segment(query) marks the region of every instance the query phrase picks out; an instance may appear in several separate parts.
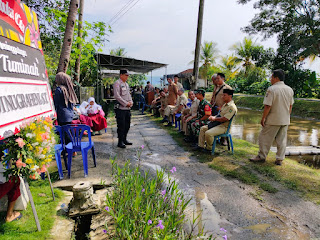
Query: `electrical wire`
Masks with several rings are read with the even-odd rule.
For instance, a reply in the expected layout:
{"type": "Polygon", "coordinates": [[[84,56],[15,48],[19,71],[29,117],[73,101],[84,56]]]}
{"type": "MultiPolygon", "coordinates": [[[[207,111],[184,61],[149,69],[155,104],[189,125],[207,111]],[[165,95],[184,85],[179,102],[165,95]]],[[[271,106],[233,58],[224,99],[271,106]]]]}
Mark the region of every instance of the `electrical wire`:
{"type": "Polygon", "coordinates": [[[123,13],[116,18],[113,22],[114,23],[110,23],[108,24],[113,25],[122,17],[136,5],[140,0],[137,0],[133,5],[132,4],[130,8],[129,8],[123,13]]]}
{"type": "Polygon", "coordinates": [[[109,20],[109,24],[111,24],[111,22],[121,14],[131,3],[135,1],[136,0],[129,0],[115,15],[109,20]]]}

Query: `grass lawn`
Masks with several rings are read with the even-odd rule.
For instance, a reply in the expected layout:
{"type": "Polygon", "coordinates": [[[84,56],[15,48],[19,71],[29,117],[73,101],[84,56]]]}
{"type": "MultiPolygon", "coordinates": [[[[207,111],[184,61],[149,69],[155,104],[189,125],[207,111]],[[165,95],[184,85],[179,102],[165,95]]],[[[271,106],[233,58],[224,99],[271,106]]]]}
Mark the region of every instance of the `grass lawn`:
{"type": "Polygon", "coordinates": [[[23,216],[20,220],[9,223],[4,222],[6,212],[0,212],[0,239],[11,240],[39,240],[50,239],[50,231],[53,225],[54,221],[54,217],[56,214],[56,209],[57,205],[63,196],[62,191],[58,189],[54,189],[56,200],[57,201],[53,201],[51,191],[47,177],[46,180],[33,181],[29,183],[31,192],[32,193],[36,208],[42,230],[41,232],[37,232],[37,229],[30,203],[26,210],[22,212],[23,216]]]}
{"type": "Polygon", "coordinates": [[[234,178],[246,184],[256,186],[258,195],[254,196],[258,199],[261,192],[266,191],[272,193],[277,192],[280,185],[276,183],[280,183],[286,187],[298,191],[303,197],[317,204],[320,204],[320,169],[316,169],[300,164],[294,160],[287,158],[282,166],[276,166],[274,163],[275,157],[275,153],[270,152],[266,163],[259,164],[255,164],[248,161],[248,158],[256,155],[258,151],[258,145],[253,144],[243,140],[233,139],[234,145],[234,155],[227,151],[227,147],[217,146],[215,155],[213,156],[210,154],[192,150],[189,144],[183,141],[184,136],[176,130],[178,129],[165,127],[160,123],[161,118],[155,118],[150,116],[151,120],[156,122],[159,126],[168,131],[168,132],[178,143],[182,147],[186,150],[191,152],[199,161],[208,163],[209,167],[216,170],[227,177],[234,178]]]}

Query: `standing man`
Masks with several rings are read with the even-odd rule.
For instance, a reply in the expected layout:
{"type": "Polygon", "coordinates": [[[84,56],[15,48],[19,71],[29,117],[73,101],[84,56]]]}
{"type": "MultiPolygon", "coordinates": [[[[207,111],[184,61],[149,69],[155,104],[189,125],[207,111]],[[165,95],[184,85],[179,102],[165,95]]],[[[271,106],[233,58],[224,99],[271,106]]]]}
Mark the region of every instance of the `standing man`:
{"type": "Polygon", "coordinates": [[[183,85],[179,82],[179,78],[178,75],[175,75],[174,78],[174,82],[177,86],[178,90],[179,89],[183,88],[183,85]]]}
{"type": "Polygon", "coordinates": [[[225,75],[222,73],[218,73],[215,78],[215,75],[212,76],[212,80],[215,86],[215,88],[214,88],[211,100],[212,110],[213,114],[211,115],[215,115],[219,113],[218,112],[224,104],[223,97],[223,91],[224,89],[228,89],[232,90],[232,87],[225,83],[225,75]]]}
{"type": "Polygon", "coordinates": [[[265,162],[267,156],[271,146],[274,140],[275,140],[277,147],[276,159],[275,164],[280,166],[285,157],[285,153],[287,140],[287,130],[290,123],[290,115],[292,110],[292,106],[294,102],[293,98],[294,94],[293,90],[288,86],[284,84],[285,74],[283,70],[279,69],[280,70],[274,70],[271,78],[271,82],[272,86],[268,88],[263,102],[264,106],[263,117],[262,115],[261,123],[262,127],[263,127],[259,136],[259,152],[257,156],[249,160],[255,162],[265,162]]]}
{"type": "Polygon", "coordinates": [[[168,105],[173,105],[173,107],[176,103],[176,102],[178,95],[178,90],[177,86],[174,82],[173,83],[171,78],[168,78],[167,80],[169,85],[168,86],[168,105]]]}
{"type": "Polygon", "coordinates": [[[126,145],[132,145],[132,143],[128,141],[127,140],[127,135],[130,127],[131,115],[130,110],[133,105],[133,102],[130,94],[130,90],[129,86],[127,82],[129,74],[127,70],[126,69],[122,69],[121,71],[120,69],[120,78],[115,82],[113,86],[114,92],[114,97],[117,101],[115,104],[115,111],[117,123],[118,143],[118,147],[122,148],[126,148],[126,145]]]}

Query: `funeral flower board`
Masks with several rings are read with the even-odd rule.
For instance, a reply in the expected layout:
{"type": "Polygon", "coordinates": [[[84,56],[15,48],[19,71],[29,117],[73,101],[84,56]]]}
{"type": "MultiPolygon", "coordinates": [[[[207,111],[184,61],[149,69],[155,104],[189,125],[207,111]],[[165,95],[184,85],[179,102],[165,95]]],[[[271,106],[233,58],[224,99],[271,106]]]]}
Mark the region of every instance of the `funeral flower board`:
{"type": "Polygon", "coordinates": [[[14,134],[19,129],[24,122],[28,121],[29,123],[38,117],[42,118],[55,116],[54,106],[43,54],[37,17],[35,13],[19,0],[0,0],[0,141],[14,134]]]}

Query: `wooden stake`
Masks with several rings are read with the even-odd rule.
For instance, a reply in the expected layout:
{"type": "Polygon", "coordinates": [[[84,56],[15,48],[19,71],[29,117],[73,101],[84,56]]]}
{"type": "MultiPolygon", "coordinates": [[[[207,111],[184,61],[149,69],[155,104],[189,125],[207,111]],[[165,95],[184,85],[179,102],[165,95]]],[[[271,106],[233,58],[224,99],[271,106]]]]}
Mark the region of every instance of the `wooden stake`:
{"type": "Polygon", "coordinates": [[[47,169],[47,174],[50,185],[51,190],[53,199],[53,201],[55,201],[55,197],[52,184],[49,172],[47,169]]]}
{"type": "Polygon", "coordinates": [[[40,233],[41,229],[41,228],[40,224],[36,210],[33,199],[29,186],[27,179],[24,176],[24,181],[27,192],[29,198],[33,213],[35,221],[37,226],[37,229],[40,233]]]}

